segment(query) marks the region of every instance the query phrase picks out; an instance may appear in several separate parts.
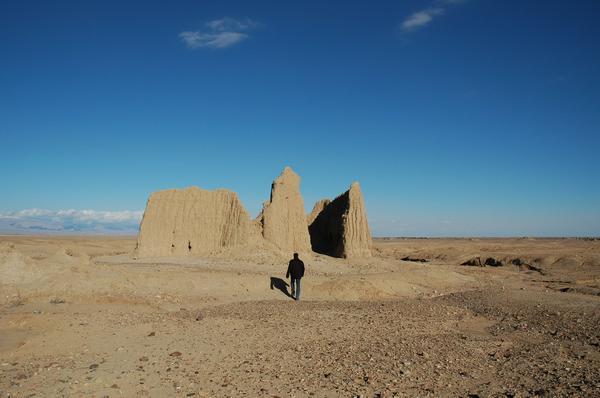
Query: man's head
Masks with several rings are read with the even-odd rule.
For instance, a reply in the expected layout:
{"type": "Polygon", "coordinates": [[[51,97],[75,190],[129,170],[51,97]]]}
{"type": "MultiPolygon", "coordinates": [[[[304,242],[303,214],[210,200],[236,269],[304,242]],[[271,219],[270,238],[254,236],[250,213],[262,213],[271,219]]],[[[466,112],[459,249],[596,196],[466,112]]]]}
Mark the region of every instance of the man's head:
{"type": "Polygon", "coordinates": [[[294,259],[298,259],[299,257],[298,253],[294,253],[293,257],[294,255],[294,259]]]}

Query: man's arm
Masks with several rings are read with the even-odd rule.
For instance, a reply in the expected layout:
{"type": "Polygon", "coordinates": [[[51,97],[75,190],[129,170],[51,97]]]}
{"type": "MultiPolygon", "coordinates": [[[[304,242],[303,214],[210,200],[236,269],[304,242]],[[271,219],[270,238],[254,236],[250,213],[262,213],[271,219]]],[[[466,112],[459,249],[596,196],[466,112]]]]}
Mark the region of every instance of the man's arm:
{"type": "Polygon", "coordinates": [[[288,265],[286,276],[286,279],[289,278],[290,275],[291,261],[288,265]]]}

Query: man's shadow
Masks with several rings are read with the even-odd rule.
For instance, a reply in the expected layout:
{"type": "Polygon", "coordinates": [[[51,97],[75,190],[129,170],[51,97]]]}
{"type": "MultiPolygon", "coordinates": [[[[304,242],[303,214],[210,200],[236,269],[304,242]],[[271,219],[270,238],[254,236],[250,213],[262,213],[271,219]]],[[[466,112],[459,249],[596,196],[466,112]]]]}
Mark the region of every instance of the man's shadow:
{"type": "Polygon", "coordinates": [[[288,291],[288,284],[283,279],[275,277],[270,277],[270,289],[272,290],[275,288],[279,290],[287,296],[291,298],[293,298],[293,297],[288,291]]]}

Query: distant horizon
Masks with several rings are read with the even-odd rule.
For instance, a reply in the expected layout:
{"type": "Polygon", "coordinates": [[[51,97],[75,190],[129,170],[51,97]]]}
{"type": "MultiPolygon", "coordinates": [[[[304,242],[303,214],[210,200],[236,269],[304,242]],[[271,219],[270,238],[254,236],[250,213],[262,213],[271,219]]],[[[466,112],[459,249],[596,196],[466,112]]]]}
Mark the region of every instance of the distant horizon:
{"type": "Polygon", "coordinates": [[[372,233],[377,236],[600,236],[600,73],[600,1],[536,1],[430,0],[279,3],[271,0],[181,1],[176,3],[121,1],[34,1],[0,3],[1,84],[0,107],[0,231],[70,231],[117,234],[135,230],[149,194],[157,190],[195,186],[210,190],[222,187],[235,191],[253,219],[269,196],[270,184],[287,165],[302,177],[301,189],[307,213],[318,200],[338,196],[355,180],[361,183],[372,233]]]}
{"type": "MultiPolygon", "coordinates": [[[[63,237],[101,237],[109,238],[113,237],[118,238],[137,238],[139,232],[112,233],[114,234],[100,233],[91,231],[87,232],[75,231],[71,232],[67,231],[40,231],[34,232],[30,231],[16,232],[7,232],[0,230],[0,236],[8,237],[12,236],[19,237],[54,237],[58,238],[63,237]]],[[[371,239],[404,239],[408,240],[429,239],[515,239],[565,239],[600,240],[600,235],[594,236],[512,236],[508,235],[498,236],[434,236],[379,236],[373,235],[371,239]]]]}
{"type": "MultiPolygon", "coordinates": [[[[13,212],[0,212],[0,235],[50,235],[59,236],[63,234],[68,235],[125,236],[134,236],[138,234],[139,228],[144,210],[105,211],[68,209],[56,211],[36,208],[13,212]]],[[[600,233],[580,234],[576,233],[568,234],[537,234],[501,233],[485,232],[477,234],[468,232],[460,234],[456,233],[428,233],[406,234],[381,233],[374,224],[369,217],[369,225],[373,238],[528,238],[592,238],[599,237],[600,233]]],[[[307,216],[312,207],[305,209],[307,216]]],[[[250,219],[253,220],[257,217],[250,214],[250,219]]],[[[367,217],[370,211],[367,206],[367,217]]],[[[257,211],[256,216],[261,212],[257,211]]]]}

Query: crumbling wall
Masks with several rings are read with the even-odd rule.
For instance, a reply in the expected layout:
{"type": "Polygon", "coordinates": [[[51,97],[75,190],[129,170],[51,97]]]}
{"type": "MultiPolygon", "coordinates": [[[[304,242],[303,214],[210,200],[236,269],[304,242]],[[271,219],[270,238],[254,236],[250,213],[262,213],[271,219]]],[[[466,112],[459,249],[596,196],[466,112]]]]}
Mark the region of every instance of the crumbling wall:
{"type": "Polygon", "coordinates": [[[317,202],[309,218],[313,219],[309,226],[309,231],[312,250],[319,253],[341,258],[362,257],[370,257],[372,242],[363,196],[358,183],[352,183],[350,189],[329,203],[325,200],[317,202]]]}
{"type": "Polygon", "coordinates": [[[300,178],[291,168],[286,167],[282,173],[272,184],[270,200],[266,202],[260,215],[259,219],[262,225],[262,232],[265,239],[273,243],[282,250],[292,252],[310,252],[311,248],[307,222],[305,212],[303,199],[300,192],[300,178]]]}
{"type": "Polygon", "coordinates": [[[307,224],[310,226],[319,215],[325,208],[327,206],[331,203],[331,200],[327,199],[322,199],[315,203],[315,204],[311,212],[307,217],[307,224]]]}
{"type": "Polygon", "coordinates": [[[250,232],[250,218],[238,198],[236,193],[226,190],[207,191],[196,187],[191,187],[183,190],[175,189],[156,192],[149,197],[140,228],[136,251],[139,257],[200,255],[213,253],[222,249],[247,243],[250,232]]]}
{"type": "Polygon", "coordinates": [[[332,201],[324,200],[317,202],[310,215],[306,216],[303,199],[300,192],[300,177],[287,166],[272,184],[270,200],[264,204],[263,210],[256,220],[252,221],[235,193],[227,190],[208,191],[195,187],[180,190],[176,189],[155,192],[149,198],[139,232],[136,254],[141,257],[202,255],[235,253],[227,250],[235,247],[239,249],[268,247],[272,251],[308,253],[312,250],[316,252],[337,257],[366,257],[371,255],[371,238],[362,194],[358,183],[352,184],[349,190],[332,201]]]}

